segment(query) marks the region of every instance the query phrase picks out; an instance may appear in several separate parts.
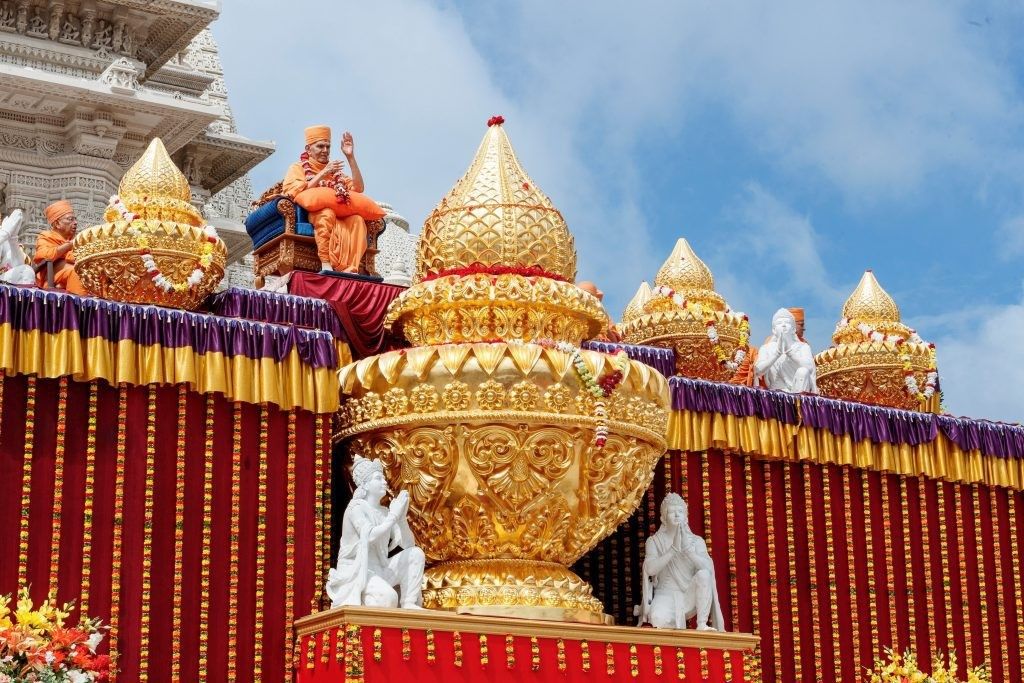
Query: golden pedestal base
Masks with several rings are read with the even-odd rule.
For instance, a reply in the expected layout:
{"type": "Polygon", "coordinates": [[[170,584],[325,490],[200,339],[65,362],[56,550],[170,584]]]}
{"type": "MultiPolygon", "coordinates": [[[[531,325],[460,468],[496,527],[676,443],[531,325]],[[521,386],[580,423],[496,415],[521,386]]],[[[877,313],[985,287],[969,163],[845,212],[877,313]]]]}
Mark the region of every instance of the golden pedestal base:
{"type": "Polygon", "coordinates": [[[564,621],[577,623],[606,624],[614,623],[611,617],[603,613],[603,605],[593,595],[591,586],[563,566],[556,563],[528,560],[483,559],[443,562],[430,567],[425,573],[426,585],[423,594],[423,607],[468,614],[564,621]]]}

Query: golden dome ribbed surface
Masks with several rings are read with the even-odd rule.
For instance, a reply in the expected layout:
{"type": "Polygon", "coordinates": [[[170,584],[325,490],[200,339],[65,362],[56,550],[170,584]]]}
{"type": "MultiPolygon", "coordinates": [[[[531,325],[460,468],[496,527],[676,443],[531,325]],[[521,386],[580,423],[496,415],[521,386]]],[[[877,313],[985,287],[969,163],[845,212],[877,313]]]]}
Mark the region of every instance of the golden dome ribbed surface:
{"type": "Polygon", "coordinates": [[[502,125],[490,125],[468,170],[425,221],[418,247],[415,282],[419,282],[429,275],[448,272],[476,264],[487,266],[537,267],[573,283],[576,273],[576,255],[573,238],[561,214],[521,167],[502,125]]]}
{"type": "Polygon", "coordinates": [[[867,323],[899,323],[901,319],[899,309],[893,298],[886,292],[878,282],[871,270],[867,270],[862,277],[857,287],[845,303],[842,310],[843,317],[847,319],[867,323]]]}
{"type": "Polygon", "coordinates": [[[127,208],[144,219],[165,219],[172,218],[198,226],[202,221],[201,215],[191,203],[191,189],[188,181],[172,160],[160,138],[154,138],[142,156],[129,169],[123,177],[119,186],[119,195],[127,208]]]}
{"type": "Polygon", "coordinates": [[[670,288],[678,292],[689,290],[714,290],[714,281],[712,273],[708,267],[695,253],[685,238],[680,238],[668,258],[659,270],[655,278],[655,286],[662,286],[670,288]]]}
{"type": "Polygon", "coordinates": [[[622,316],[622,321],[627,322],[637,318],[644,313],[643,305],[652,297],[652,290],[645,280],[640,286],[635,294],[624,309],[622,316]]]}

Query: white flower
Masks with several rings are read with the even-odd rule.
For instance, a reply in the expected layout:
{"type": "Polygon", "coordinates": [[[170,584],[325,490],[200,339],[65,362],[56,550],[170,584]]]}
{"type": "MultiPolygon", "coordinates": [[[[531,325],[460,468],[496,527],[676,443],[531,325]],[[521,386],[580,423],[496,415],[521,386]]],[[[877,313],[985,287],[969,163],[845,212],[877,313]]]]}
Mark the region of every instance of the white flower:
{"type": "Polygon", "coordinates": [[[68,672],[67,679],[70,683],[89,683],[92,679],[90,675],[84,672],[76,670],[72,670],[68,672]]]}
{"type": "Polygon", "coordinates": [[[55,654],[51,651],[47,651],[45,654],[44,658],[47,664],[52,664],[55,659],[55,654]]]}
{"type": "Polygon", "coordinates": [[[90,635],[86,643],[90,650],[94,653],[96,652],[104,637],[104,633],[97,631],[90,635]]]}

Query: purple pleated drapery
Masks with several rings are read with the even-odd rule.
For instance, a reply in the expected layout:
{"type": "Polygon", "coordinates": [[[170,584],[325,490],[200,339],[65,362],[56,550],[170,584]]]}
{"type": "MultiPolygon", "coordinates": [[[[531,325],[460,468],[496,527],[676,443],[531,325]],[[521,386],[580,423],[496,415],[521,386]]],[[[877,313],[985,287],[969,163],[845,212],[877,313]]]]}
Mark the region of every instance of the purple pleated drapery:
{"type": "Polygon", "coordinates": [[[675,355],[672,349],[649,346],[644,346],[596,341],[587,341],[582,344],[581,348],[605,353],[614,354],[620,349],[624,350],[630,359],[643,363],[655,369],[668,378],[675,373],[675,355]]]}
{"type": "Polygon", "coordinates": [[[339,341],[348,341],[339,319],[330,303],[321,299],[274,292],[236,288],[230,288],[224,291],[213,294],[206,301],[206,308],[215,315],[281,324],[289,324],[304,328],[328,332],[339,341]]]}
{"type": "Polygon", "coordinates": [[[303,363],[316,368],[337,366],[338,360],[334,337],[329,332],[301,329],[294,326],[257,322],[157,307],[121,303],[88,297],[80,297],[60,292],[0,285],[0,325],[8,324],[20,331],[40,331],[46,334],[75,330],[83,340],[99,337],[111,342],[129,340],[142,345],[159,345],[170,348],[190,347],[197,353],[219,352],[229,357],[271,358],[279,362],[296,348],[303,363]]]}
{"type": "Polygon", "coordinates": [[[873,442],[916,445],[934,440],[940,432],[964,450],[980,450],[982,454],[1003,457],[1024,458],[1024,426],[875,406],[805,394],[801,395],[675,376],[669,379],[673,409],[772,419],[791,425],[802,424],[813,428],[827,430],[836,436],[849,435],[856,441],[869,440],[873,442]]]}

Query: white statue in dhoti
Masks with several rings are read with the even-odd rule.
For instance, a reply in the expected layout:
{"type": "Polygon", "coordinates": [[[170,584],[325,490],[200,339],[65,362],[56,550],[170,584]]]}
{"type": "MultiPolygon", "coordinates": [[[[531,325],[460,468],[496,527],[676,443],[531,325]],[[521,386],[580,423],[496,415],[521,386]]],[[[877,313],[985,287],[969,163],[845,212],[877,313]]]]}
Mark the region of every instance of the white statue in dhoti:
{"type": "Polygon", "coordinates": [[[765,384],[768,388],[795,393],[818,393],[816,378],[816,366],[810,345],[798,337],[795,317],[788,309],[780,308],[774,315],[772,321],[772,334],[758,352],[755,364],[755,382],[763,378],[765,384]]]}
{"type": "Polygon", "coordinates": [[[640,607],[640,625],[648,623],[657,628],[686,629],[688,619],[695,616],[698,630],[724,630],[724,620],[717,594],[713,563],[704,540],[689,529],[686,503],[679,494],[669,493],[661,503],[661,527],[646,542],[646,555],[643,567],[643,600],[640,607]]]}
{"type": "Polygon", "coordinates": [[[415,544],[415,540],[407,521],[409,501],[408,491],[401,491],[387,508],[379,503],[388,490],[380,461],[366,459],[356,455],[351,470],[356,489],[343,517],[341,538],[336,567],[329,571],[326,589],[334,607],[346,605],[381,607],[421,608],[425,555],[415,544]],[[403,548],[399,553],[388,556],[397,547],[403,548]]]}
{"type": "Polygon", "coordinates": [[[16,209],[0,223],[0,280],[11,284],[24,285],[34,284],[36,280],[35,273],[26,256],[19,242],[19,236],[23,221],[23,213],[21,209],[16,209]]]}

